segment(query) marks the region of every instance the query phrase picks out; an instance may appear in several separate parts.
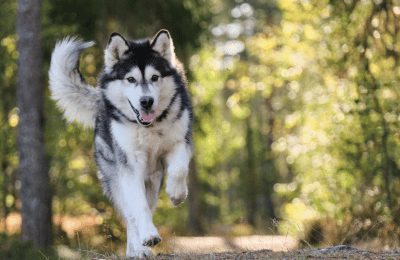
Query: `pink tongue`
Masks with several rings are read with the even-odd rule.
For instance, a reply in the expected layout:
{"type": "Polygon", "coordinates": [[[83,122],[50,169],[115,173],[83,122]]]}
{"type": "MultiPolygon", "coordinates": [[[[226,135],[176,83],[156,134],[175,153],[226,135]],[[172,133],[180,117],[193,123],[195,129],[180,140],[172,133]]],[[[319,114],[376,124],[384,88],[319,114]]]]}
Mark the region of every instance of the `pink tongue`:
{"type": "Polygon", "coordinates": [[[153,109],[152,111],[149,111],[148,114],[144,111],[141,111],[141,115],[142,121],[149,123],[152,123],[156,118],[156,113],[153,109]]]}

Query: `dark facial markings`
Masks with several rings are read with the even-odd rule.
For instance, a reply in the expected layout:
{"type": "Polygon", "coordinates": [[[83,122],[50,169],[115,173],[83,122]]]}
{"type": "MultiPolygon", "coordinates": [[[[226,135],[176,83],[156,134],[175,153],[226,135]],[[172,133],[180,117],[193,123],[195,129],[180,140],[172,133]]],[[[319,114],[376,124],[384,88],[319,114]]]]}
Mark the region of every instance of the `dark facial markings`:
{"type": "Polygon", "coordinates": [[[147,93],[151,91],[149,91],[149,86],[144,82],[140,84],[140,85],[142,89],[143,93],[147,93]]]}
{"type": "Polygon", "coordinates": [[[134,67],[138,67],[144,76],[144,71],[147,66],[151,66],[158,71],[161,75],[153,75],[148,82],[153,83],[158,81],[160,77],[163,78],[174,74],[174,68],[171,68],[168,61],[163,58],[160,54],[153,50],[149,41],[143,41],[139,42],[131,41],[127,41],[129,48],[124,54],[124,59],[120,60],[114,65],[111,72],[103,74],[100,80],[100,84],[102,88],[106,88],[107,83],[114,80],[125,80],[126,75],[134,67]]]}

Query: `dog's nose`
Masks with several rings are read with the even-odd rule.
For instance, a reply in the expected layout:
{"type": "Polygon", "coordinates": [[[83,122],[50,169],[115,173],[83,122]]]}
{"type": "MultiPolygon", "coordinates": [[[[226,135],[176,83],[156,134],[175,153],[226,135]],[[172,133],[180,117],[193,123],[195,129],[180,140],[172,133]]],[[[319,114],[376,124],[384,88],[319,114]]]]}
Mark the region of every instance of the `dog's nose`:
{"type": "Polygon", "coordinates": [[[154,102],[154,98],[149,96],[144,96],[140,98],[140,103],[143,109],[147,109],[147,110],[151,109],[152,106],[154,102]]]}

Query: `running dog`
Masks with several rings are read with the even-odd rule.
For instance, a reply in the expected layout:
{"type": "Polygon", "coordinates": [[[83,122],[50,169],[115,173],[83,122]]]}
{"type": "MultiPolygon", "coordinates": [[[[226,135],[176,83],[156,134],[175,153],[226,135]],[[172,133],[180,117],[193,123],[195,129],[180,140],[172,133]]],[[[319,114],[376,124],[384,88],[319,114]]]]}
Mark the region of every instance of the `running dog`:
{"type": "Polygon", "coordinates": [[[192,107],[184,71],[180,62],[176,59],[172,40],[168,31],[162,29],[153,39],[141,40],[128,40],[117,33],[112,33],[104,53],[104,67],[99,79],[99,87],[94,87],[88,84],[79,71],[79,59],[82,52],[95,43],[83,42],[74,38],[67,38],[57,43],[52,54],[49,76],[52,99],[56,100],[59,108],[64,111],[64,116],[69,122],[76,121],[87,127],[94,127],[94,156],[98,169],[98,177],[102,184],[104,193],[109,197],[125,222],[127,229],[127,257],[143,257],[153,255],[148,248],[160,243],[161,239],[152,219],[165,174],[169,173],[166,183],[166,193],[175,207],[184,201],[188,193],[186,181],[189,164],[193,151],[192,124],[192,107]]]}

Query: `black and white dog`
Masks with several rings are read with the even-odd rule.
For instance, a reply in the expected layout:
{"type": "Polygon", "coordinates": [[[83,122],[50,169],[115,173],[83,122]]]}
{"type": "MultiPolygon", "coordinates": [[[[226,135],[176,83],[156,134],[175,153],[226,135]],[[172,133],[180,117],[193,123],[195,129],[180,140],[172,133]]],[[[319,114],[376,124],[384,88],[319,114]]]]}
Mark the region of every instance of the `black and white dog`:
{"type": "Polygon", "coordinates": [[[128,257],[140,257],[153,255],[149,248],[162,241],[152,221],[152,213],[155,209],[164,176],[167,172],[166,191],[173,205],[177,206],[187,197],[186,177],[193,150],[192,127],[192,107],[183,68],[175,56],[173,43],[168,31],[162,30],[151,40],[130,41],[125,39],[116,32],[111,35],[105,51],[104,68],[100,78],[99,87],[89,86],[78,69],[80,55],[84,49],[92,46],[93,42],[83,42],[71,37],[57,43],[52,56],[49,74],[52,97],[63,111],[65,116],[69,122],[76,121],[86,126],[95,128],[94,142],[95,146],[94,156],[98,167],[98,176],[102,183],[104,192],[112,201],[126,223],[128,240],[126,253],[128,257]]]}

